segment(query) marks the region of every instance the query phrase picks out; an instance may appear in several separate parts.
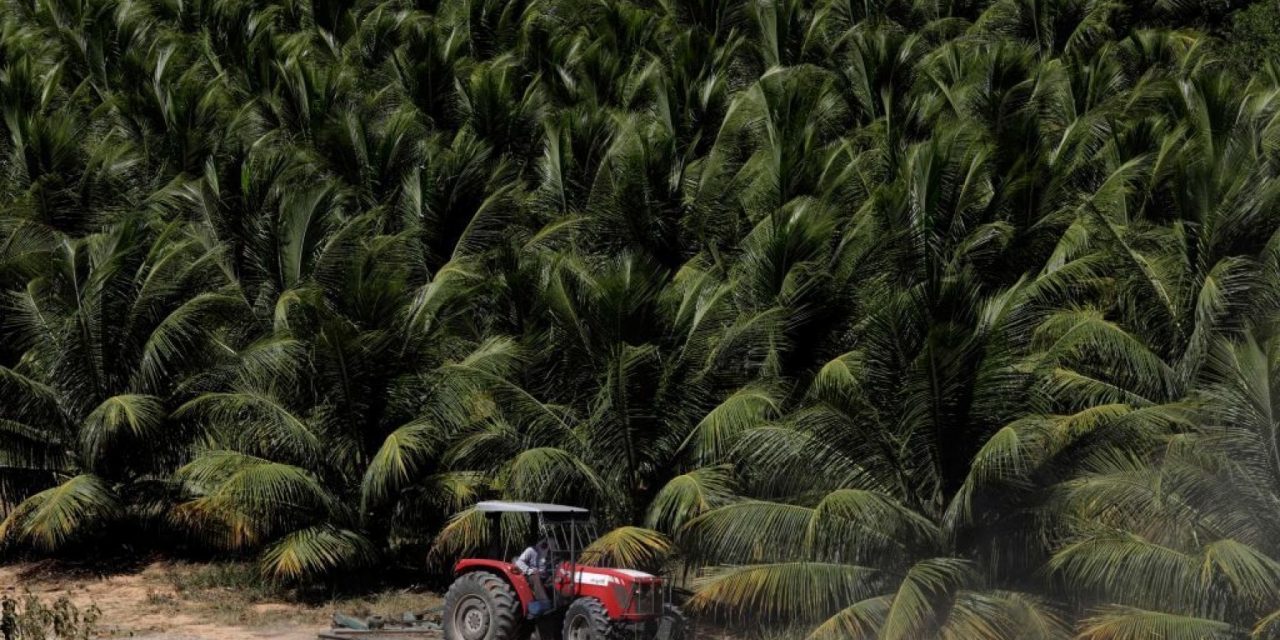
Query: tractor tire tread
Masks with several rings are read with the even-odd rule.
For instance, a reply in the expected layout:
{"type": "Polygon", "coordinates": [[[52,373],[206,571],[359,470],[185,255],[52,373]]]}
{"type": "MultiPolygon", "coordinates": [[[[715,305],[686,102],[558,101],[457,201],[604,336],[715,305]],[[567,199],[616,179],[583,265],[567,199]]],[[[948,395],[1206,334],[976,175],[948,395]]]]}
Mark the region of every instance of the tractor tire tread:
{"type": "Polygon", "coordinates": [[[569,628],[572,620],[578,615],[586,615],[590,623],[591,631],[591,640],[612,640],[618,636],[617,629],[610,618],[604,605],[601,601],[593,597],[582,597],[572,602],[565,614],[565,628],[561,638],[570,639],[569,628]]]}
{"type": "Polygon", "coordinates": [[[452,630],[452,609],[461,597],[469,593],[481,595],[486,599],[492,614],[489,628],[484,640],[516,640],[519,636],[519,627],[521,606],[514,590],[504,579],[488,571],[474,571],[458,577],[448,589],[445,596],[445,605],[442,618],[446,626],[445,633],[446,640],[454,640],[463,636],[452,630]]]}
{"type": "Polygon", "coordinates": [[[690,633],[688,620],[680,608],[670,604],[664,605],[662,619],[671,619],[673,624],[670,640],[682,640],[691,635],[690,633]]]}

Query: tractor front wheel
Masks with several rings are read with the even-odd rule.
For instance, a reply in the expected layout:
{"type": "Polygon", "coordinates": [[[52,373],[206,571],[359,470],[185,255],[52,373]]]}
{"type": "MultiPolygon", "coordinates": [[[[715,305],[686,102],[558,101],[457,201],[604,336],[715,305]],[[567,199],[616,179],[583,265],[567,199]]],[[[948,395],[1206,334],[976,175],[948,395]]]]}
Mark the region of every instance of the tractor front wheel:
{"type": "Polygon", "coordinates": [[[688,625],[687,620],[680,609],[668,603],[664,607],[664,611],[653,634],[654,640],[684,640],[688,631],[688,625]]]}
{"type": "Polygon", "coordinates": [[[507,582],[492,573],[478,571],[461,575],[451,586],[445,596],[443,619],[443,629],[446,640],[516,640],[520,606],[515,593],[507,582]]]}
{"type": "Polygon", "coordinates": [[[614,627],[608,616],[604,606],[597,598],[583,597],[572,602],[565,613],[562,640],[611,640],[614,636],[614,627]]]}

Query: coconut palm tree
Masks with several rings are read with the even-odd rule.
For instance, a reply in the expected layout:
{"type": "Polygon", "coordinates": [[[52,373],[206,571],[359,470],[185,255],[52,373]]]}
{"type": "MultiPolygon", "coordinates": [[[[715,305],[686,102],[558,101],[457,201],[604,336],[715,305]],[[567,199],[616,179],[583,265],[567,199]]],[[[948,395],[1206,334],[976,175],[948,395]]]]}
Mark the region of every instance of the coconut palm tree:
{"type": "Polygon", "coordinates": [[[398,558],[439,561],[483,542],[471,504],[486,497],[559,500],[592,506],[609,529],[590,553],[599,562],[684,570],[697,612],[824,637],[1270,637],[1276,620],[1270,395],[1276,295],[1278,64],[1242,77],[1215,34],[1236,3],[1131,5],[1063,0],[640,2],[625,0],[230,1],[4,0],[0,32],[0,536],[9,548],[62,550],[117,541],[139,526],[181,537],[186,544],[257,558],[269,578],[303,581],[398,558]]]}
{"type": "Polygon", "coordinates": [[[45,253],[37,275],[6,298],[7,335],[26,346],[19,361],[1,369],[6,398],[0,491],[9,507],[0,528],[0,537],[21,539],[49,551],[125,519],[125,525],[158,520],[169,493],[168,474],[194,436],[168,418],[186,382],[224,360],[224,343],[237,339],[237,317],[246,306],[220,267],[220,247],[199,230],[180,222],[161,224],[136,217],[80,239],[65,238],[45,253]]]}

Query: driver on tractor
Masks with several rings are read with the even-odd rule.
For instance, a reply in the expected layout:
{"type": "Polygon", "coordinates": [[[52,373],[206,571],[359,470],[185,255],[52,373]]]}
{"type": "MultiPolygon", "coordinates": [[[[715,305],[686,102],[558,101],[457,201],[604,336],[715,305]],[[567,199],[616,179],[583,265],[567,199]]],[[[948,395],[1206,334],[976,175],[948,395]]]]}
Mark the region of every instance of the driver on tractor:
{"type": "Polygon", "coordinates": [[[549,575],[548,568],[548,558],[550,547],[550,541],[544,537],[532,546],[526,548],[516,559],[514,563],[523,574],[533,590],[536,599],[545,602],[549,600],[545,584],[549,575]]]}
{"type": "Polygon", "coordinates": [[[664,578],[641,571],[579,564],[580,555],[598,536],[588,509],[552,504],[493,500],[478,502],[473,509],[484,516],[491,549],[489,557],[460,558],[454,566],[455,579],[445,595],[442,625],[445,640],[520,640],[534,634],[543,639],[588,640],[614,640],[624,637],[636,640],[683,640],[688,636],[683,616],[671,601],[672,589],[664,578]],[[536,542],[511,559],[505,544],[516,530],[534,532],[536,542]],[[527,527],[504,529],[504,523],[516,524],[522,516],[527,527]]]}

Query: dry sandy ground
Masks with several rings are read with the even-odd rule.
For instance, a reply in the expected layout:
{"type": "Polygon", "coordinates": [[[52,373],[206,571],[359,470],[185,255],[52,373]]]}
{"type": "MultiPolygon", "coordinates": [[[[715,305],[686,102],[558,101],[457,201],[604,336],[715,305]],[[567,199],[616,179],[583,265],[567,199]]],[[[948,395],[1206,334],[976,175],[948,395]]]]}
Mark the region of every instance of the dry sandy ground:
{"type": "Polygon", "coordinates": [[[331,615],[336,611],[365,615],[370,612],[395,615],[405,611],[420,611],[439,604],[437,595],[396,591],[312,606],[286,602],[252,586],[221,585],[219,576],[210,576],[208,566],[156,561],[134,571],[106,576],[74,575],[36,563],[0,566],[0,591],[19,596],[27,590],[49,602],[65,595],[81,609],[94,605],[101,610],[101,638],[131,638],[147,640],[315,640],[317,632],[328,627],[331,615]]]}

